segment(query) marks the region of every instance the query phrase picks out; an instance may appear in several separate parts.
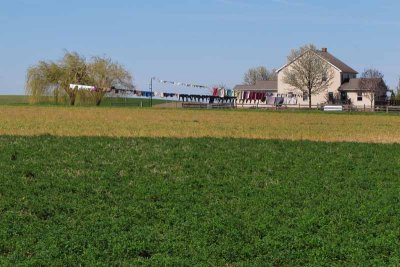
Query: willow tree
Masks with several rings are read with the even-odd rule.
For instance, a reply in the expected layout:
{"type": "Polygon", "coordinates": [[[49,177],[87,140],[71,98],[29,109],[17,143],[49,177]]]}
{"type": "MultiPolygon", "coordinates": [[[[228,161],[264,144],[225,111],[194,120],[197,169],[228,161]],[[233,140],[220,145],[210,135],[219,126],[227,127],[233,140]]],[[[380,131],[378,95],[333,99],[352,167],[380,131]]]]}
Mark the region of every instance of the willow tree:
{"type": "Polygon", "coordinates": [[[70,84],[80,84],[84,85],[89,83],[90,81],[89,73],[87,64],[86,59],[82,56],[75,52],[70,53],[66,52],[61,62],[60,63],[60,67],[62,71],[62,75],[60,76],[59,83],[60,88],[69,96],[70,105],[74,105],[78,94],[79,93],[78,88],[70,88],[70,84]]]}
{"type": "Polygon", "coordinates": [[[26,88],[27,92],[30,96],[30,101],[36,103],[34,102],[39,102],[45,97],[54,96],[57,102],[60,94],[60,89],[59,82],[60,78],[63,74],[61,69],[59,65],[53,62],[39,61],[37,65],[29,68],[27,74],[27,83],[26,88]]]}
{"type": "Polygon", "coordinates": [[[283,81],[287,84],[302,92],[303,94],[308,96],[309,104],[310,110],[312,106],[312,96],[317,95],[327,90],[332,83],[334,77],[334,73],[330,64],[323,58],[319,55],[320,51],[318,51],[314,45],[307,45],[298,49],[292,50],[291,54],[288,57],[288,64],[284,71],[283,81]]]}
{"type": "Polygon", "coordinates": [[[68,95],[70,105],[74,105],[77,97],[78,91],[76,88],[70,88],[70,84],[84,84],[89,81],[88,70],[85,58],[74,52],[66,52],[61,60],[57,62],[49,61],[50,62],[41,61],[36,65],[29,68],[27,74],[26,90],[30,98],[31,102],[39,102],[45,97],[53,96],[57,102],[60,96],[64,94],[68,95]]]}
{"type": "Polygon", "coordinates": [[[121,89],[133,89],[132,77],[128,71],[124,69],[124,67],[118,63],[113,61],[109,58],[93,57],[89,62],[82,56],[75,52],[66,52],[61,60],[57,62],[49,62],[41,61],[36,65],[28,69],[26,89],[27,93],[30,97],[32,102],[38,102],[45,96],[53,96],[57,99],[59,95],[64,95],[68,96],[70,105],[74,105],[76,101],[78,94],[82,94],[83,98],[92,97],[99,106],[105,94],[110,91],[112,87],[117,87],[121,89]],[[95,90],[89,91],[79,91],[77,87],[71,89],[69,84],[75,84],[86,85],[95,87],[95,90]]]}
{"type": "Polygon", "coordinates": [[[88,66],[90,81],[93,86],[95,86],[95,89],[90,91],[96,105],[100,105],[103,98],[112,88],[125,89],[133,89],[134,87],[131,74],[121,65],[110,58],[104,57],[93,57],[91,61],[88,66]]]}

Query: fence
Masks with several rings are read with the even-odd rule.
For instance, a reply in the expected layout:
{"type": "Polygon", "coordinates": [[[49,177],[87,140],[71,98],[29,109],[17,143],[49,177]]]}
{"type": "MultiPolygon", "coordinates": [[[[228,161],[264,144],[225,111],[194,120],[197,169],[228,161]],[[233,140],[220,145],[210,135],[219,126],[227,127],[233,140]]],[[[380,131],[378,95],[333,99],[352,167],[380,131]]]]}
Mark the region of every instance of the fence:
{"type": "Polygon", "coordinates": [[[141,101],[137,102],[110,102],[111,107],[112,106],[123,107],[151,107],[151,104],[147,101],[141,101]]]}
{"type": "MultiPolygon", "coordinates": [[[[246,102],[237,101],[234,103],[215,103],[211,104],[207,103],[185,102],[174,101],[172,102],[167,102],[171,105],[166,105],[166,107],[173,108],[180,108],[178,107],[196,109],[223,109],[244,108],[255,109],[278,110],[309,110],[309,105],[293,104],[285,104],[276,106],[274,105],[268,105],[264,102],[259,101],[246,103],[246,102]]],[[[375,106],[373,109],[368,105],[359,106],[347,105],[338,105],[343,107],[343,112],[371,112],[400,113],[400,102],[399,100],[394,101],[377,101],[375,106]],[[392,105],[398,103],[399,105],[392,105]]],[[[103,105],[139,107],[150,107],[150,102],[146,99],[113,99],[113,101],[105,101],[103,105]]],[[[324,110],[324,105],[312,105],[311,110],[324,110]]],[[[163,103],[160,100],[157,104],[163,103]]],[[[158,100],[154,100],[155,103],[158,100]]]]}
{"type": "MultiPolygon", "coordinates": [[[[400,105],[396,106],[392,105],[377,105],[371,109],[371,106],[365,105],[361,106],[347,105],[340,105],[343,112],[384,112],[388,113],[395,112],[400,112],[400,105]]],[[[238,108],[262,109],[275,110],[308,110],[310,109],[309,105],[305,105],[297,104],[295,105],[287,104],[279,106],[272,105],[268,105],[264,103],[260,103],[254,102],[256,103],[237,103],[236,106],[238,108]]],[[[324,110],[324,105],[311,105],[311,110],[324,110]]]]}
{"type": "Polygon", "coordinates": [[[396,112],[400,112],[400,106],[375,106],[375,107],[374,111],[377,112],[384,112],[389,113],[396,112]]]}
{"type": "Polygon", "coordinates": [[[375,101],[375,105],[378,106],[400,106],[400,100],[383,100],[385,101],[377,100],[379,101],[375,101]]]}
{"type": "Polygon", "coordinates": [[[185,108],[204,109],[229,109],[236,108],[236,107],[235,103],[216,103],[212,104],[206,103],[191,103],[189,102],[185,103],[186,102],[182,103],[182,107],[185,108]]]}

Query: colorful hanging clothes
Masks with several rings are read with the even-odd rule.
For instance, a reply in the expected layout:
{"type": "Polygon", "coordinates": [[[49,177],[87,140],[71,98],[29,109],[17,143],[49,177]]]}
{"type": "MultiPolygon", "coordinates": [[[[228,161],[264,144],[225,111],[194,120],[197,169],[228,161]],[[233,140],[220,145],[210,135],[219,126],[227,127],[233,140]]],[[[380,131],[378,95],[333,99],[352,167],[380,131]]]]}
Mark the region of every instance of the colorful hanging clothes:
{"type": "Polygon", "coordinates": [[[148,97],[150,97],[154,96],[154,93],[153,93],[149,91],[142,91],[141,94],[141,96],[148,97]]]}
{"type": "Polygon", "coordinates": [[[274,105],[275,103],[276,98],[274,97],[270,97],[272,96],[268,97],[267,98],[267,105],[274,105]]]}
{"type": "Polygon", "coordinates": [[[275,100],[275,105],[278,106],[279,106],[283,105],[284,101],[284,98],[282,97],[277,97],[275,100]]]}
{"type": "Polygon", "coordinates": [[[219,95],[218,90],[219,89],[215,87],[214,89],[213,87],[213,96],[217,97],[219,95]]]}

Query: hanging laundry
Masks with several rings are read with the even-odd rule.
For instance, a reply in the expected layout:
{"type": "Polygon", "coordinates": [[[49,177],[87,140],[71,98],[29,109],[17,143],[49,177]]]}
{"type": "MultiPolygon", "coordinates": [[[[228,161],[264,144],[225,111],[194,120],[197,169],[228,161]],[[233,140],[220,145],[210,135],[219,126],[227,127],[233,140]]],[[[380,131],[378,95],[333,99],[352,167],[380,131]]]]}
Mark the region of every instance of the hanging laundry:
{"type": "Polygon", "coordinates": [[[225,89],[221,88],[220,90],[219,88],[219,97],[223,97],[221,98],[225,97],[225,89]]]}
{"type": "Polygon", "coordinates": [[[142,91],[141,94],[141,96],[148,97],[153,97],[154,95],[155,94],[149,91],[142,91]]]}
{"type": "Polygon", "coordinates": [[[277,97],[275,100],[275,105],[278,106],[282,106],[284,102],[284,98],[282,97],[277,97]]]}
{"type": "Polygon", "coordinates": [[[270,96],[268,97],[267,98],[267,105],[274,105],[276,100],[276,98],[271,96],[270,96]]]}
{"type": "Polygon", "coordinates": [[[76,84],[71,84],[69,85],[70,89],[85,90],[92,90],[96,88],[93,86],[82,85],[76,84]]]}
{"type": "Polygon", "coordinates": [[[288,104],[290,103],[290,98],[286,97],[285,96],[283,104],[287,105],[288,104]]]}
{"type": "Polygon", "coordinates": [[[262,95],[261,102],[266,102],[266,93],[263,93],[262,95]]]}
{"type": "Polygon", "coordinates": [[[216,88],[215,86],[213,89],[213,96],[218,96],[219,95],[218,90],[217,86],[216,88]]]}
{"type": "Polygon", "coordinates": [[[198,85],[189,83],[185,83],[172,81],[168,81],[156,79],[152,79],[160,83],[167,84],[167,83],[170,84],[177,86],[191,87],[194,88],[201,88],[205,89],[209,88],[208,86],[198,85]]]}

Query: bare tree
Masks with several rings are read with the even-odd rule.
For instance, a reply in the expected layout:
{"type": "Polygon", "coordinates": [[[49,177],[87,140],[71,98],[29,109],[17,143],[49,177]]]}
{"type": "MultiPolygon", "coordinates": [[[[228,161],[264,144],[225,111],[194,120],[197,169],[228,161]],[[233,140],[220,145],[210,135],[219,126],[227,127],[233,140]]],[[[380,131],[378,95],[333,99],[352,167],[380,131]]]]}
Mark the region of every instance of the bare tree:
{"type": "Polygon", "coordinates": [[[314,45],[307,45],[292,51],[288,58],[288,65],[284,72],[284,76],[283,80],[286,84],[290,85],[300,91],[308,97],[310,110],[312,106],[312,96],[317,95],[326,90],[331,85],[334,78],[334,73],[329,63],[319,55],[319,52],[314,45]]]}
{"type": "Polygon", "coordinates": [[[368,68],[370,69],[363,70],[365,71],[361,74],[360,87],[363,91],[363,94],[369,99],[371,104],[371,108],[373,107],[376,99],[386,94],[387,92],[387,87],[383,79],[384,75],[378,70],[373,68],[368,68]]]}
{"type": "Polygon", "coordinates": [[[396,88],[396,92],[394,97],[396,101],[397,100],[400,100],[400,79],[399,77],[398,83],[396,88]]]}
{"type": "Polygon", "coordinates": [[[248,85],[255,85],[257,81],[273,80],[277,80],[277,76],[276,71],[275,69],[269,70],[265,67],[264,66],[260,66],[255,68],[251,68],[245,73],[244,78],[244,83],[248,85]]]}

